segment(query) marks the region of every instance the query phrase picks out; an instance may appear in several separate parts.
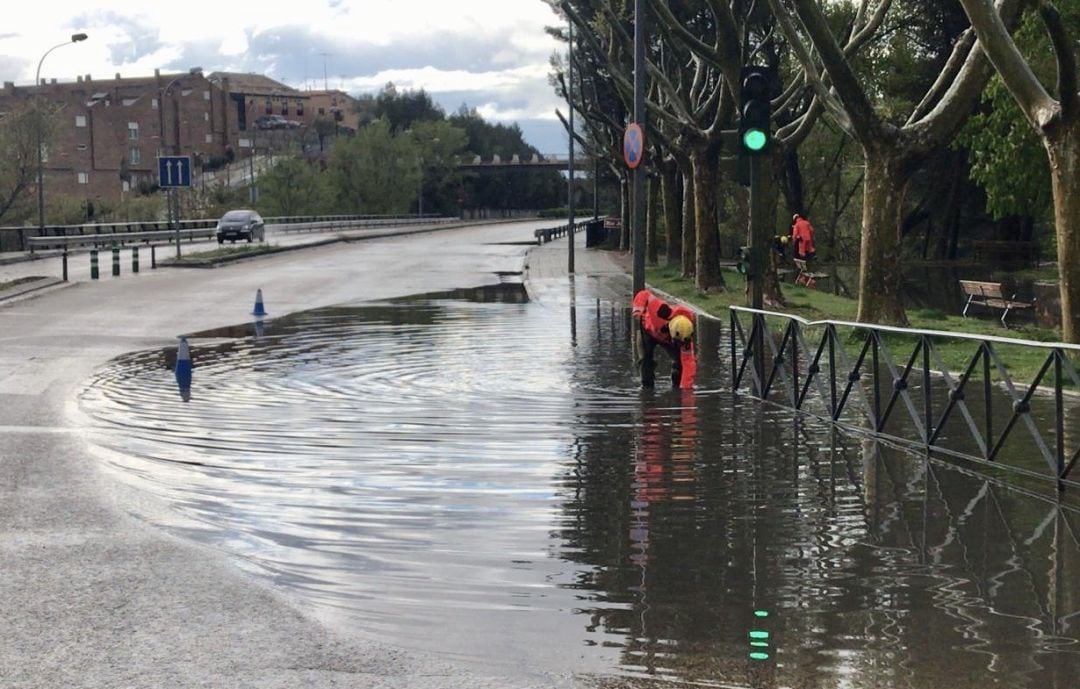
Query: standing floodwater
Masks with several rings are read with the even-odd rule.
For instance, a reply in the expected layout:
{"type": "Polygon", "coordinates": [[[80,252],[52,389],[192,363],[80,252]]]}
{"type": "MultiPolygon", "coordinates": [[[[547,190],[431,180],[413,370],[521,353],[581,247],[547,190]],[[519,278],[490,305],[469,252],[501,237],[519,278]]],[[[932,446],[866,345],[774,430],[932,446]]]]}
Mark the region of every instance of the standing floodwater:
{"type": "Polygon", "coordinates": [[[627,306],[580,295],[529,302],[517,284],[383,303],[325,309],[189,338],[194,366],[190,389],[182,397],[170,368],[176,350],[138,353],[116,360],[89,383],[81,398],[113,474],[157,500],[133,502],[143,518],[226,551],[332,625],[395,643],[507,664],[540,675],[647,678],[726,686],[965,688],[1008,687],[1073,688],[1080,673],[1080,519],[1077,514],[859,439],[852,439],[725,391],[724,347],[716,324],[700,324],[698,391],[641,390],[632,375],[627,306]]]}

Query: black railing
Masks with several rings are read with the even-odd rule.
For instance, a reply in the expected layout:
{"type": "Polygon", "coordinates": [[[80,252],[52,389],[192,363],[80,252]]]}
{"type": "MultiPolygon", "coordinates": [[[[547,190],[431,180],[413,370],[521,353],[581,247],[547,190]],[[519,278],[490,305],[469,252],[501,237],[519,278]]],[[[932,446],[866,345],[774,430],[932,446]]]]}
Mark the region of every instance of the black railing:
{"type": "Polygon", "coordinates": [[[1080,484],[1069,477],[1080,456],[1080,423],[1066,427],[1067,414],[1080,412],[1080,400],[1066,406],[1066,396],[1080,391],[1080,378],[1070,357],[1080,357],[1080,346],[958,333],[901,328],[839,321],[807,321],[799,317],[732,306],[730,347],[734,391],[748,386],[756,396],[828,420],[844,427],[984,465],[1054,480],[1059,489],[1080,484]],[[1043,362],[1029,383],[1015,383],[999,350],[1008,347],[1023,350],[1028,358],[1036,351],[1043,362]],[[971,349],[962,351],[958,377],[951,372],[937,344],[944,341],[969,344],[971,349]],[[893,356],[894,350],[905,353],[900,360],[893,356]],[[751,320],[749,331],[742,324],[747,317],[751,320]],[[768,321],[780,326],[770,331],[768,321]]]}

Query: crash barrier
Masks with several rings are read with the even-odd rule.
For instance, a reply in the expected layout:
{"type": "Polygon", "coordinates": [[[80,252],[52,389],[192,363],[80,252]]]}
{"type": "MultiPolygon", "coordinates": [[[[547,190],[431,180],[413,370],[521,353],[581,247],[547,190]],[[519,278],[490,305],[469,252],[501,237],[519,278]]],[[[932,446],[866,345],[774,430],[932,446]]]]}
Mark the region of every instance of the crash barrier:
{"type": "Polygon", "coordinates": [[[83,235],[37,236],[28,238],[27,243],[32,254],[38,249],[81,247],[86,246],[100,247],[123,246],[131,242],[154,243],[171,243],[178,238],[190,241],[213,238],[216,233],[216,223],[214,227],[194,229],[166,230],[159,230],[139,232],[100,233],[83,235]]]}
{"type": "MultiPolygon", "coordinates": [[[[543,244],[554,240],[568,234],[571,226],[568,224],[556,227],[538,229],[534,231],[534,238],[538,244],[543,244]]],[[[573,230],[575,234],[586,229],[595,223],[599,223],[602,229],[603,220],[592,219],[585,221],[580,221],[573,224],[573,230]]]]}
{"type": "Polygon", "coordinates": [[[1075,420],[1066,425],[1066,417],[1080,414],[1080,402],[1074,396],[1066,406],[1066,386],[1080,392],[1080,380],[1073,362],[1080,359],[1080,346],[960,333],[923,330],[838,321],[808,321],[795,316],[739,307],[730,307],[732,390],[748,388],[754,396],[828,421],[846,429],[869,434],[905,446],[969,461],[983,466],[1006,469],[1014,475],[1051,479],[1059,491],[1080,485],[1071,473],[1080,457],[1080,433],[1075,432],[1075,420]],[[1033,355],[1046,356],[1031,383],[1016,383],[1008,371],[1007,358],[1033,355]]]}
{"type": "MultiPolygon", "coordinates": [[[[218,218],[178,220],[171,226],[168,221],[127,222],[117,223],[90,223],[70,225],[47,225],[42,228],[34,226],[0,227],[0,251],[22,251],[75,245],[90,246],[109,246],[120,236],[130,239],[129,235],[153,232],[174,232],[178,226],[181,231],[192,230],[214,231],[218,218]],[[50,242],[45,238],[53,238],[61,241],[50,242]],[[67,237],[84,238],[64,241],[67,237]]],[[[263,218],[266,224],[297,231],[344,227],[367,227],[379,225],[424,224],[454,222],[459,219],[430,215],[323,215],[277,216],[263,218]]]]}

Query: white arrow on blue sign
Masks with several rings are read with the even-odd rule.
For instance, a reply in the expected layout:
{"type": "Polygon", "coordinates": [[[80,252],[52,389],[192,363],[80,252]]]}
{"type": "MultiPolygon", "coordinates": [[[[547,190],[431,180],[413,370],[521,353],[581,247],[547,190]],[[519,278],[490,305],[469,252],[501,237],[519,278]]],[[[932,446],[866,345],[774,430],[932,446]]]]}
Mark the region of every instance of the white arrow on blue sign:
{"type": "Polygon", "coordinates": [[[164,188],[169,187],[191,187],[191,158],[187,156],[160,156],[158,160],[158,166],[159,186],[164,188]]]}

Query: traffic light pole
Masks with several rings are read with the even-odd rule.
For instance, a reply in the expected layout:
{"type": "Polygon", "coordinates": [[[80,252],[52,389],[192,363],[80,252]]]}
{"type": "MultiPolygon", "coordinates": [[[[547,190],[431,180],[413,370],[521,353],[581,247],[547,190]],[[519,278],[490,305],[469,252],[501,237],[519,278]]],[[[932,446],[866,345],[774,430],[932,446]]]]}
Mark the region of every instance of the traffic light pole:
{"type": "MultiPolygon", "coordinates": [[[[633,192],[633,222],[632,226],[633,238],[633,295],[645,287],[645,253],[646,249],[645,232],[646,213],[645,202],[645,170],[643,164],[639,164],[632,172],[633,192]]],[[[634,0],[634,121],[645,130],[645,88],[646,84],[645,63],[645,21],[644,0],[634,0]]]]}
{"type": "MultiPolygon", "coordinates": [[[[771,169],[769,157],[765,155],[750,155],[749,159],[750,175],[750,206],[748,235],[750,258],[748,285],[750,307],[761,310],[764,305],[763,300],[765,276],[769,266],[770,236],[769,210],[770,195],[766,192],[771,182],[771,169]]],[[[754,369],[760,384],[764,383],[764,346],[763,328],[755,329],[752,345],[754,369]]],[[[760,389],[755,392],[759,395],[764,391],[760,389]]]]}

